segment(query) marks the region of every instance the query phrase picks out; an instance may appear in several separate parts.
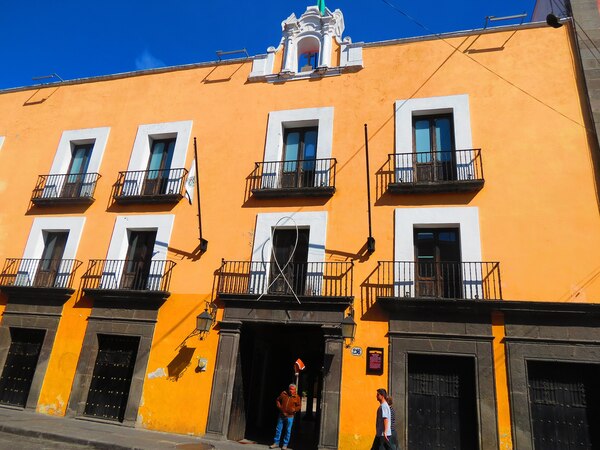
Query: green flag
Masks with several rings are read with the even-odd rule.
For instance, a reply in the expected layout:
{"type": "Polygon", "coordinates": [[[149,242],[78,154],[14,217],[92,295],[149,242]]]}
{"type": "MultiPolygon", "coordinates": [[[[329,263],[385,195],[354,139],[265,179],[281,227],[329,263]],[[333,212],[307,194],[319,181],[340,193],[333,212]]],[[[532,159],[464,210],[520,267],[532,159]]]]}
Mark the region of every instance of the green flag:
{"type": "Polygon", "coordinates": [[[326,8],[325,5],[325,0],[318,0],[317,5],[319,9],[321,15],[324,15],[325,13],[326,8]]]}

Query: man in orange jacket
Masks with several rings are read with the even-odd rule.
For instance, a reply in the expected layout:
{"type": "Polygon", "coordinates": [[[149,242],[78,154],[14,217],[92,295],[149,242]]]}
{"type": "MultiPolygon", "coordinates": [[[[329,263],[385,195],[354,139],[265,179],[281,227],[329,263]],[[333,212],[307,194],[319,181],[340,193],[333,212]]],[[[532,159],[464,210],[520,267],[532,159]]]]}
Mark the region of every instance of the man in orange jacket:
{"type": "Polygon", "coordinates": [[[282,449],[286,450],[289,442],[294,418],[296,412],[300,411],[301,407],[301,400],[297,393],[297,389],[295,384],[290,384],[287,391],[283,391],[278,397],[276,401],[276,405],[279,410],[279,412],[274,442],[270,447],[271,449],[279,447],[282,432],[285,426],[282,449]]]}

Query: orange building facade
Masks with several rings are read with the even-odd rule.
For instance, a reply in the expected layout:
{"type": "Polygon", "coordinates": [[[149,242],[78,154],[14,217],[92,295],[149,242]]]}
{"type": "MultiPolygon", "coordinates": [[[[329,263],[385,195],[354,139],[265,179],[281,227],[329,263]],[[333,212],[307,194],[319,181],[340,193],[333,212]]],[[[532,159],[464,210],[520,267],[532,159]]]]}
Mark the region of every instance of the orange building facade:
{"type": "Polygon", "coordinates": [[[275,396],[297,379],[304,404],[292,431],[292,449],[369,449],[375,432],[375,390],[384,386],[394,397],[397,433],[403,449],[437,448],[443,441],[463,449],[550,448],[578,423],[576,436],[592,448],[600,439],[591,422],[600,399],[595,381],[600,374],[600,226],[596,136],[573,26],[569,21],[557,29],[538,24],[375,43],[355,43],[344,35],[343,13],[309,7],[301,17],[291,16],[282,23],[282,43],[260,56],[8,90],[0,92],[0,254],[4,259],[0,282],[0,404],[51,414],[227,440],[247,439],[271,445],[275,422],[275,396]],[[209,331],[198,331],[199,316],[214,321],[209,331]],[[554,422],[557,434],[549,437],[541,422],[554,422]],[[299,357],[307,367],[296,376],[293,364],[299,357]],[[344,325],[354,324],[355,337],[344,337],[344,325]]]}

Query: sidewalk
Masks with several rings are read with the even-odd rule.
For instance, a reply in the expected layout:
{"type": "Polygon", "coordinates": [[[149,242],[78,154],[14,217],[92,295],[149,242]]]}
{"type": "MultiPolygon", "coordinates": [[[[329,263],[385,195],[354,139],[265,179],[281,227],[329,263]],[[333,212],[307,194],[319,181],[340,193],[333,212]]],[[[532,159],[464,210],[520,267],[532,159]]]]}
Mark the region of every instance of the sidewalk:
{"type": "Polygon", "coordinates": [[[111,450],[165,450],[169,449],[190,450],[264,450],[268,447],[262,445],[245,445],[229,441],[213,441],[191,436],[151,431],[85,420],[61,417],[55,417],[28,411],[0,407],[0,431],[17,435],[43,438],[48,440],[89,446],[91,448],[111,450]]]}

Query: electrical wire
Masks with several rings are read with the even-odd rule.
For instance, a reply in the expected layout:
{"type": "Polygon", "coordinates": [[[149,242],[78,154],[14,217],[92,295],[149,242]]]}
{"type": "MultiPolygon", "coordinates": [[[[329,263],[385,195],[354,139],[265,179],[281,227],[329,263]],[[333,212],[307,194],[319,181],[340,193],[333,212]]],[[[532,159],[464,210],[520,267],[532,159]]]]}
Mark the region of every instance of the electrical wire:
{"type": "Polygon", "coordinates": [[[435,33],[423,24],[387,0],[380,0],[385,4],[404,16],[414,23],[464,56],[484,69],[529,97],[558,114],[568,120],[592,133],[584,124],[583,124],[574,119],[571,118],[547,103],[517,85],[468,54],[463,52],[457,47],[452,44],[439,33],[435,33]]]}

